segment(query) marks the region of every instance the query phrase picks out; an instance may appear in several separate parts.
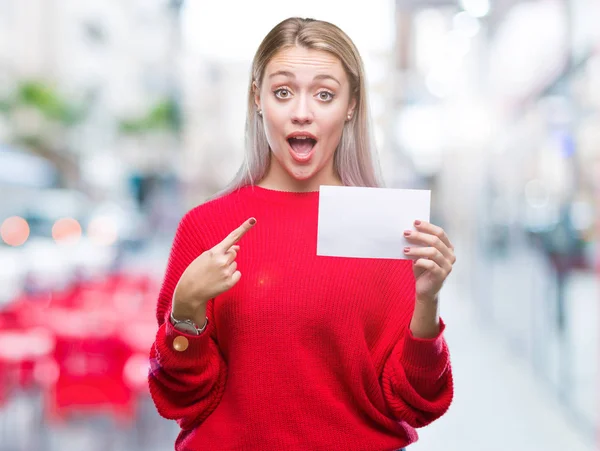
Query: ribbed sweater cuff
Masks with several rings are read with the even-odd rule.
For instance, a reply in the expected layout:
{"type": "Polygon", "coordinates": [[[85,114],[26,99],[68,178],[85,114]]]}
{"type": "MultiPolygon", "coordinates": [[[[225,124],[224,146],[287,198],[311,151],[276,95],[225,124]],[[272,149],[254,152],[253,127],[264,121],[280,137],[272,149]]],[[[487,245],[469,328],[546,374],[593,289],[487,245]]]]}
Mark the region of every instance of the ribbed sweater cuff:
{"type": "Polygon", "coordinates": [[[445,323],[440,318],[440,328],[439,332],[435,337],[428,339],[414,337],[410,329],[407,329],[407,334],[403,345],[401,359],[404,364],[416,369],[431,369],[441,364],[440,360],[445,352],[443,333],[445,329],[445,323]]]}
{"type": "Polygon", "coordinates": [[[156,343],[160,357],[160,362],[161,366],[175,369],[186,369],[197,365],[198,359],[202,356],[206,356],[210,348],[210,340],[213,324],[209,321],[204,331],[199,335],[191,335],[180,331],[174,328],[170,321],[166,320],[159,329],[156,338],[156,343]],[[188,348],[184,351],[178,351],[174,349],[173,344],[174,339],[179,336],[184,336],[188,341],[188,348]]]}

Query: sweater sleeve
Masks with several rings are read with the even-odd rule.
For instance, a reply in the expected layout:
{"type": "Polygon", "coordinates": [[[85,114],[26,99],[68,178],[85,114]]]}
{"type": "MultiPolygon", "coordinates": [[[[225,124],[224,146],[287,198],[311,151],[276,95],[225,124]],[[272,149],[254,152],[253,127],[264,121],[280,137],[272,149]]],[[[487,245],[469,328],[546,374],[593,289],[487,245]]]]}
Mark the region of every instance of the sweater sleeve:
{"type": "Polygon", "coordinates": [[[416,428],[425,426],[440,417],[448,410],[453,398],[453,381],[448,348],[443,335],[445,325],[442,320],[439,334],[431,339],[421,339],[414,337],[408,328],[402,339],[396,344],[384,365],[382,376],[382,386],[385,399],[395,419],[399,421],[405,421],[411,426],[416,428]]]}
{"type": "Polygon", "coordinates": [[[183,333],[175,329],[170,323],[171,301],[176,284],[188,265],[203,252],[200,242],[199,231],[189,212],[181,221],[176,232],[157,306],[158,331],[150,352],[150,369],[148,380],[151,396],[160,415],[168,419],[176,420],[182,429],[192,429],[202,423],[214,410],[222,398],[227,372],[227,367],[219,348],[217,341],[213,311],[213,299],[207,305],[208,323],[205,330],[198,336],[183,333]],[[184,336],[189,343],[187,349],[180,351],[174,349],[173,342],[177,336],[184,336]]]}

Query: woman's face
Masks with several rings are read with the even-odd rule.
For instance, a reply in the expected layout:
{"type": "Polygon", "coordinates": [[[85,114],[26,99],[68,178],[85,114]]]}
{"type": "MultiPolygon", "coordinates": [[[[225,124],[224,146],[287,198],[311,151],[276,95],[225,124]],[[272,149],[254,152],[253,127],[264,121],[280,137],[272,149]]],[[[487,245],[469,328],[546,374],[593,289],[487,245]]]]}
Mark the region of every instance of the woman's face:
{"type": "Polygon", "coordinates": [[[318,185],[334,183],[337,179],[333,169],[333,157],[340,140],[344,124],[354,112],[355,102],[350,96],[350,86],[348,78],[339,59],[327,52],[299,47],[293,47],[284,50],[275,55],[266,67],[260,90],[255,90],[255,99],[257,106],[261,111],[267,139],[272,152],[271,165],[267,176],[278,183],[311,181],[312,189],[318,189],[318,185]]]}

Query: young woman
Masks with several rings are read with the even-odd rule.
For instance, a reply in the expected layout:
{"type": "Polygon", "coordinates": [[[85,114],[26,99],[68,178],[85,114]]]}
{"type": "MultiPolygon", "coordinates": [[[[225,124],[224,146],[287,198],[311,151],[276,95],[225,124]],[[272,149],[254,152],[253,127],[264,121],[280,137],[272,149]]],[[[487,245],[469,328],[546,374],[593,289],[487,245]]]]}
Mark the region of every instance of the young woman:
{"type": "Polygon", "coordinates": [[[291,18],[277,25],[263,40],[254,58],[248,98],[246,160],[232,184],[217,197],[189,211],[179,223],[157,305],[158,332],[151,353],[150,391],[160,415],[177,420],[181,428],[175,450],[262,451],[304,450],[319,451],[396,451],[417,440],[416,428],[424,426],[441,416],[451,404],[453,389],[448,349],[442,335],[445,326],[438,315],[438,294],[455,260],[453,247],[442,228],[417,219],[413,230],[402,231],[410,242],[421,246],[405,248],[408,260],[335,258],[316,255],[319,185],[380,186],[370,140],[363,66],[359,53],[350,39],[337,26],[317,20],[291,18]]]}

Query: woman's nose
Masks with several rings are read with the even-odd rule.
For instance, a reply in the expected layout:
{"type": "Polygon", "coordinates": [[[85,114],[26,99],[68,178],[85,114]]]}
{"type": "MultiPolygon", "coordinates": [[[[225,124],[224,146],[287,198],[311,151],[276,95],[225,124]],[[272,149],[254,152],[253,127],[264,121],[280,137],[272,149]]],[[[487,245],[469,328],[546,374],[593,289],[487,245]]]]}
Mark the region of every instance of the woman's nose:
{"type": "Polygon", "coordinates": [[[309,100],[301,98],[295,103],[292,113],[292,122],[298,124],[304,124],[311,123],[313,119],[313,114],[310,107],[309,100]]]}

